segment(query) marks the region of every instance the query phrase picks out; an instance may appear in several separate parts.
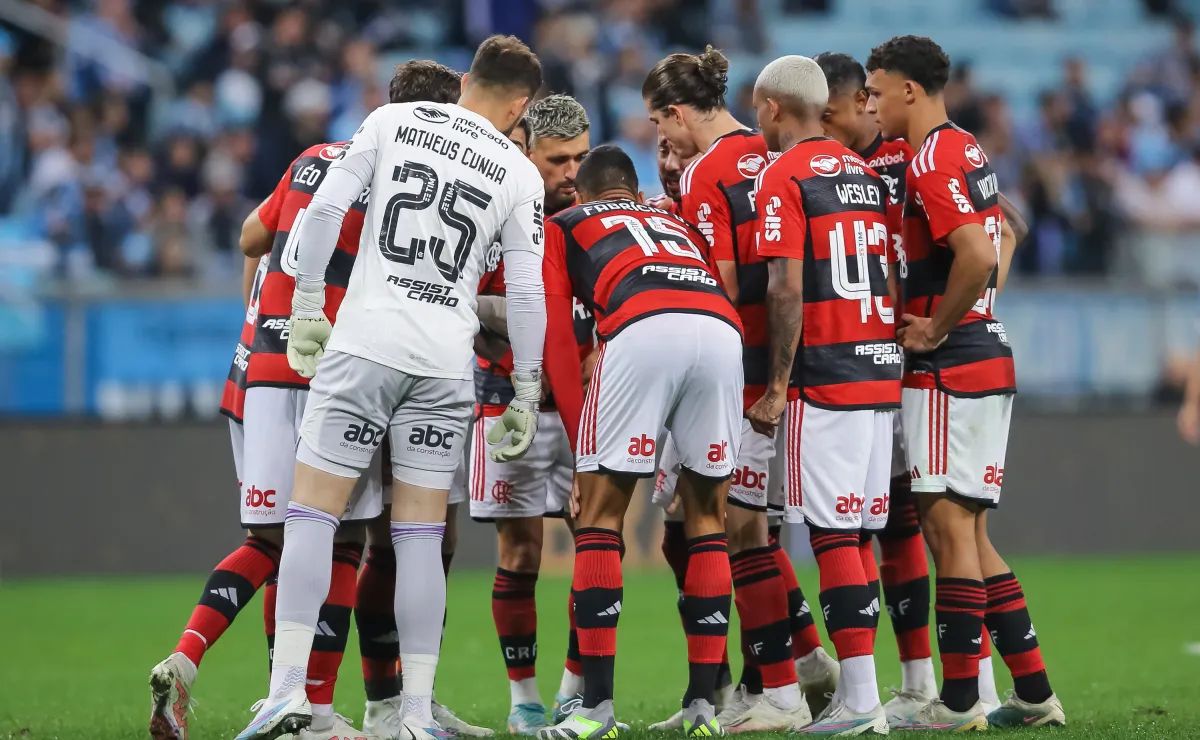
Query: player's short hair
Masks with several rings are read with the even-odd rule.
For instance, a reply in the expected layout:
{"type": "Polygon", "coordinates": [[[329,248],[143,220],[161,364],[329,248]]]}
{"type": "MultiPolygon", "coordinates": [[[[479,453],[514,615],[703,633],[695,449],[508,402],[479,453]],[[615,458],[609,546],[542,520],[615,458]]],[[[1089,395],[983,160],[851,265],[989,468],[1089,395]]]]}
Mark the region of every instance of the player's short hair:
{"type": "Polygon", "coordinates": [[[618,145],[606,144],[593,148],[580,164],[575,180],[577,190],[587,195],[597,195],[609,190],[622,189],[634,194],[638,193],[639,185],[635,166],[631,158],[618,145]]]}
{"type": "Polygon", "coordinates": [[[533,139],[551,138],[563,140],[571,140],[587,132],[591,124],[585,109],[574,97],[561,94],[554,94],[536,101],[528,108],[525,120],[530,121],[534,135],[530,139],[532,148],[533,139]]]}
{"type": "Polygon", "coordinates": [[[787,55],[774,60],[765,66],[756,80],[755,89],[770,98],[774,99],[784,108],[795,114],[805,117],[813,114],[818,115],[828,105],[829,91],[825,77],[819,65],[812,59],[798,55],[787,55]]]}
{"type": "Polygon", "coordinates": [[[853,95],[866,88],[866,73],[862,65],[850,55],[832,52],[824,52],[813,59],[820,67],[825,76],[831,96],[853,95]]]}
{"type": "Polygon", "coordinates": [[[448,104],[458,103],[461,85],[461,74],[450,68],[431,60],[411,60],[397,65],[389,86],[389,99],[391,103],[428,102],[448,104]]]}
{"type": "Polygon", "coordinates": [[[536,136],[534,131],[533,124],[527,114],[517,122],[516,127],[521,129],[525,133],[526,147],[527,150],[532,150],[536,136]]]}
{"type": "Polygon", "coordinates": [[[524,95],[533,96],[542,85],[542,66],[538,58],[527,45],[514,36],[494,35],[482,41],[476,52],[469,71],[469,83],[489,87],[507,89],[524,95]]]}
{"type": "Polygon", "coordinates": [[[704,53],[698,55],[682,53],[673,54],[658,62],[650,71],[643,85],[642,96],[653,110],[663,110],[672,105],[689,105],[700,111],[707,111],[726,108],[725,96],[727,89],[729,62],[720,51],[708,46],[704,53]]]}
{"type": "Polygon", "coordinates": [[[874,48],[867,60],[866,68],[869,73],[878,70],[898,73],[921,86],[930,95],[937,94],[944,90],[950,76],[950,59],[941,47],[930,38],[908,35],[895,37],[874,48]]]}

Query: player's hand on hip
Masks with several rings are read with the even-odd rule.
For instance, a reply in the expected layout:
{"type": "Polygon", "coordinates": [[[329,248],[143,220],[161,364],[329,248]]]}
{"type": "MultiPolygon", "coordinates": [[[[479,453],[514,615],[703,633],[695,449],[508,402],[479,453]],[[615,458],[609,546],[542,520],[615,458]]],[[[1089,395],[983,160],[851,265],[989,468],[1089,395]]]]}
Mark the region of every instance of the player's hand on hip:
{"type": "Polygon", "coordinates": [[[494,462],[506,462],[519,459],[527,453],[537,430],[539,414],[538,410],[541,394],[541,384],[540,373],[530,374],[515,372],[511,376],[516,396],[489,432],[487,438],[488,443],[493,446],[500,445],[508,438],[507,443],[490,451],[489,455],[494,462]]]}
{"type": "Polygon", "coordinates": [[[780,422],[783,413],[786,408],[786,394],[780,394],[771,390],[769,390],[746,411],[745,416],[749,420],[754,431],[769,437],[774,437],[775,431],[780,422]]]}
{"type": "Polygon", "coordinates": [[[896,333],[897,342],[903,349],[914,352],[931,352],[944,342],[946,337],[935,338],[932,334],[932,322],[930,318],[920,317],[909,314],[903,314],[900,321],[901,326],[896,333]]]}
{"type": "Polygon", "coordinates": [[[311,378],[315,375],[317,363],[323,354],[332,330],[332,325],[321,310],[314,313],[293,314],[289,321],[289,333],[286,353],[290,367],[304,378],[311,378]]]}

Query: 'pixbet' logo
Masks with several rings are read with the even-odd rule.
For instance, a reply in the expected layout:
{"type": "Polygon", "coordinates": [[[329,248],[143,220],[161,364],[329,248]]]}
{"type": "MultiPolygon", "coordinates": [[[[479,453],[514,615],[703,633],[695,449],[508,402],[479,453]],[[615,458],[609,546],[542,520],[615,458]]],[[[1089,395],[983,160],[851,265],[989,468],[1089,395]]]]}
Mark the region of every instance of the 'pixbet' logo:
{"type": "Polygon", "coordinates": [[[740,470],[734,470],[732,477],[731,485],[737,487],[748,489],[755,489],[761,491],[765,491],[767,476],[766,474],[751,470],[748,466],[743,465],[740,470]]]}
{"type": "Polygon", "coordinates": [[[632,437],[628,450],[628,454],[632,457],[648,457],[654,455],[656,447],[655,440],[643,434],[639,437],[632,437]]]}
{"type": "Polygon", "coordinates": [[[262,507],[270,509],[274,509],[276,505],[274,499],[277,492],[273,489],[269,489],[265,491],[261,490],[252,485],[247,491],[245,501],[245,506],[251,508],[257,508],[262,507]]]}
{"type": "Polygon", "coordinates": [[[360,424],[350,423],[343,435],[344,442],[340,443],[344,446],[361,451],[370,451],[380,445],[385,433],[384,429],[364,421],[360,424]]]}
{"type": "Polygon", "coordinates": [[[766,161],[764,157],[758,154],[753,153],[749,153],[742,156],[737,163],[737,167],[740,174],[745,178],[755,178],[762,170],[766,166],[766,161]]]}
{"type": "Polygon", "coordinates": [[[414,111],[414,115],[424,121],[437,124],[448,122],[450,117],[448,113],[438,108],[430,106],[419,106],[414,111]]]}
{"type": "Polygon", "coordinates": [[[972,143],[968,143],[965,147],[964,153],[968,161],[976,168],[982,167],[985,163],[985,158],[982,152],[976,144],[972,143]]]}
{"type": "Polygon", "coordinates": [[[810,161],[810,168],[818,175],[826,177],[836,176],[842,172],[842,163],[838,158],[832,155],[816,155],[810,161]]]}
{"type": "Polygon", "coordinates": [[[512,486],[508,481],[502,480],[497,480],[493,485],[491,491],[491,495],[494,501],[498,504],[507,504],[511,502],[512,486]]]}
{"type": "Polygon", "coordinates": [[[848,496],[841,496],[837,497],[835,511],[839,514],[861,514],[866,498],[857,496],[852,493],[848,496]]]}
{"type": "Polygon", "coordinates": [[[455,432],[438,429],[428,424],[424,426],[412,427],[408,443],[413,446],[421,446],[435,449],[452,450],[452,442],[455,432]]]}

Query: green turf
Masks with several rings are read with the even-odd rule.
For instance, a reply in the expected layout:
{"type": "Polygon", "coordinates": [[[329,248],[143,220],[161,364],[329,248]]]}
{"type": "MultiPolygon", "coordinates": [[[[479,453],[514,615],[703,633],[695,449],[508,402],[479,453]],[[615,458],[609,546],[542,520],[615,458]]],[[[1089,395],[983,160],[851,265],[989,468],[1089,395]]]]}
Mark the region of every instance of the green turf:
{"type": "MultiPolygon", "coordinates": [[[[1069,728],[1045,731],[1056,738],[1200,738],[1200,657],[1186,647],[1200,642],[1200,592],[1195,588],[1200,556],[1110,560],[1028,560],[1015,563],[1030,601],[1052,681],[1068,712],[1069,728]]],[[[0,738],[118,740],[146,737],[148,670],[171,650],[203,583],[202,576],[166,579],[19,582],[0,584],[0,738]]],[[[629,574],[620,624],[616,685],[618,714],[634,724],[662,719],[675,709],[686,677],[685,644],[677,621],[674,583],[665,571],[629,574]]],[[[451,576],[449,621],[438,681],[438,697],[471,721],[502,728],[508,708],[507,684],[490,613],[490,573],[458,572],[451,576]]],[[[195,691],[194,740],[232,738],[250,720],[249,706],[266,692],[266,660],[259,605],[256,601],[204,661],[195,691]]],[[[539,584],[542,692],[549,704],[561,673],[566,639],[566,577],[544,577],[539,584]]],[[[340,711],[361,721],[363,695],[359,679],[357,646],[352,638],[338,691],[340,711]]],[[[885,616],[879,631],[879,675],[883,688],[900,680],[894,645],[885,616]]],[[[816,572],[803,570],[800,581],[815,597],[816,572]]],[[[1002,664],[997,660],[997,676],[1002,692],[1009,684],[1002,664]]]]}

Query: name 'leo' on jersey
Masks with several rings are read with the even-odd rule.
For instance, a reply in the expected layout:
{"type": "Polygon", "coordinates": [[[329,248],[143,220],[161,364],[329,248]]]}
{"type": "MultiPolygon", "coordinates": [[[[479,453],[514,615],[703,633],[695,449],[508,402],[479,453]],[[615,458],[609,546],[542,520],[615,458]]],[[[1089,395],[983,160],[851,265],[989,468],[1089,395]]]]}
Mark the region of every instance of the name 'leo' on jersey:
{"type": "Polygon", "coordinates": [[[343,152],[343,160],[360,155],[374,161],[370,201],[356,261],[328,350],[359,356],[420,377],[472,378],[472,340],[477,330],[476,297],[489,246],[500,240],[506,250],[543,252],[543,184],[535,165],[484,117],[452,104],[411,103],[383,105],[369,116],[343,152]]]}

